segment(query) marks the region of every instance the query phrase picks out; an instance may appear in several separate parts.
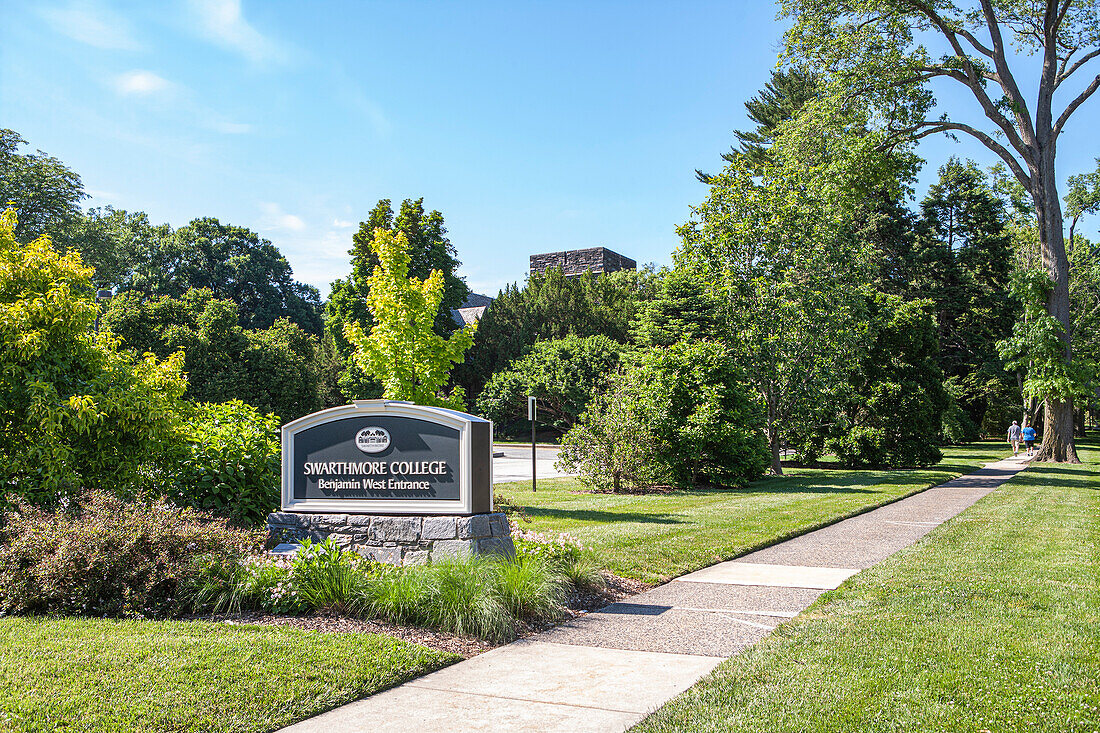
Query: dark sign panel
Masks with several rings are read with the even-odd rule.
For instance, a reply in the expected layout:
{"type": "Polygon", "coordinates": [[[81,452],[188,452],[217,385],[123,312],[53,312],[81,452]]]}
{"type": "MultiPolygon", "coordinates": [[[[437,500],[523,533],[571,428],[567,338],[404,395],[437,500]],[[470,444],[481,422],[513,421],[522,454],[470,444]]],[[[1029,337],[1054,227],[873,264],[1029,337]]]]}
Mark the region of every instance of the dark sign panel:
{"type": "Polygon", "coordinates": [[[474,513],[491,511],[491,423],[481,418],[456,411],[383,400],[362,401],[305,416],[283,427],[283,510],[343,513],[474,513]]]}

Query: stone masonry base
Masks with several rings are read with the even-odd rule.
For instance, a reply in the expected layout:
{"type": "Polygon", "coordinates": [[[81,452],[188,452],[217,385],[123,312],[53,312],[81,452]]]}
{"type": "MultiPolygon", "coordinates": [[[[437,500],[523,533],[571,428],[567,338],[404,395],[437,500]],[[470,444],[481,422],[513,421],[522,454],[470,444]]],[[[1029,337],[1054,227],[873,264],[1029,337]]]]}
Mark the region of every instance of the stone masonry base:
{"type": "Polygon", "coordinates": [[[372,560],[394,564],[424,563],[470,553],[514,555],[515,550],[510,535],[508,521],[503,513],[477,514],[469,516],[438,515],[412,516],[345,514],[317,514],[290,512],[274,512],[267,517],[268,546],[305,539],[320,541],[330,537],[343,548],[354,551],[372,560]]]}

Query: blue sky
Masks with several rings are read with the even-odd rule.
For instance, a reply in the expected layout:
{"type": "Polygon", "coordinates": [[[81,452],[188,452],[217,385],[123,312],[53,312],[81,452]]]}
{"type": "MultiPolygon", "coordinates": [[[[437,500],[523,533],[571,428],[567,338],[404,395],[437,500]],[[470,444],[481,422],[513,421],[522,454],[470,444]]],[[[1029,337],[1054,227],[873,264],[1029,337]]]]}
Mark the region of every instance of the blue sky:
{"type": "MultiPolygon", "coordinates": [[[[508,282],[523,281],[531,253],[603,245],[640,261],[667,264],[677,243],[675,228],[706,193],[694,177],[694,168],[715,169],[735,130],[749,126],[742,104],[763,85],[778,56],[782,28],[768,2],[637,3],[633,2],[309,2],[197,0],[150,2],[40,0],[8,6],[0,36],[0,126],[14,128],[35,147],[58,157],[80,174],[91,197],[85,204],[147,211],[152,220],[179,226],[202,215],[253,228],[281,248],[300,279],[326,291],[329,281],[346,273],[351,234],[379,198],[424,197],[426,206],[442,211],[470,286],[491,295],[508,282]]],[[[1093,138],[1099,117],[1095,102],[1081,111],[1060,146],[1063,176],[1089,169],[1098,150],[1093,138]]],[[[925,145],[925,181],[951,152],[994,162],[978,148],[937,139],[925,145]]]]}

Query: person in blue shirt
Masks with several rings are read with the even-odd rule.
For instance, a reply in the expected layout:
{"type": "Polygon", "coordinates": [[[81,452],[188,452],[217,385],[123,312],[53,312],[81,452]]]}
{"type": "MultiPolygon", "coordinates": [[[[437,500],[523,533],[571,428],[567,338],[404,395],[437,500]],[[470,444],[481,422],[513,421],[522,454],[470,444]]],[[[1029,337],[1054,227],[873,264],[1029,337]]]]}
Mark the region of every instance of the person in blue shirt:
{"type": "Polygon", "coordinates": [[[1034,445],[1036,438],[1036,432],[1034,428],[1029,425],[1025,422],[1022,429],[1022,437],[1026,447],[1027,455],[1030,456],[1034,454],[1034,445]]]}

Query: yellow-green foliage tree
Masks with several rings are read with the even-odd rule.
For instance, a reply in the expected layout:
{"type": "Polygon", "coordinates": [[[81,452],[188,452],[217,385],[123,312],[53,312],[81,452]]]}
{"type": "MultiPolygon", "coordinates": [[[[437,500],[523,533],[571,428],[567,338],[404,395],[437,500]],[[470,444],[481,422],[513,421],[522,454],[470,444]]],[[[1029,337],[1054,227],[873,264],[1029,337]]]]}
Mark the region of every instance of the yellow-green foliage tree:
{"type": "Polygon", "coordinates": [[[467,350],[472,344],[475,326],[468,326],[445,338],[434,332],[433,326],[443,298],[444,278],[442,271],[433,270],[426,280],[408,276],[410,260],[408,240],[403,232],[393,233],[379,227],[370,245],[380,262],[367,281],[369,289],[366,301],[375,322],[368,336],[356,322],[345,327],[345,335],[355,348],[353,357],[360,369],[383,383],[385,399],[412,401],[418,404],[464,409],[464,391],[458,386],[449,394],[443,393],[452,365],[462,361],[467,350]]]}
{"type": "Polygon", "coordinates": [[[150,355],[140,358],[121,353],[116,338],[94,331],[97,308],[92,287],[93,272],[76,253],[58,254],[45,236],[24,244],[15,239],[16,215],[10,208],[0,216],[0,467],[0,506],[19,500],[46,506],[72,499],[89,487],[126,494],[140,489],[150,480],[159,455],[174,443],[180,419],[179,401],[187,385],[181,371],[181,353],[161,362],[150,355]]]}

